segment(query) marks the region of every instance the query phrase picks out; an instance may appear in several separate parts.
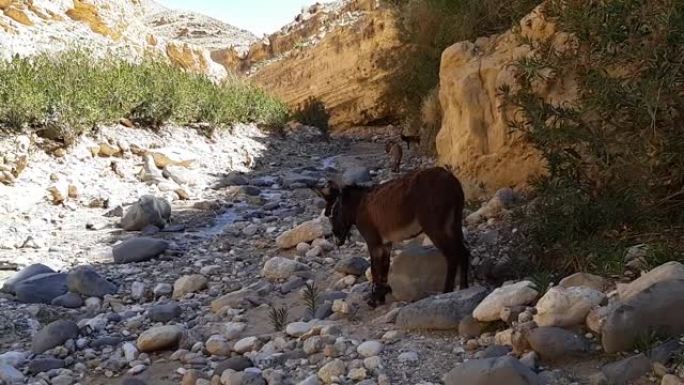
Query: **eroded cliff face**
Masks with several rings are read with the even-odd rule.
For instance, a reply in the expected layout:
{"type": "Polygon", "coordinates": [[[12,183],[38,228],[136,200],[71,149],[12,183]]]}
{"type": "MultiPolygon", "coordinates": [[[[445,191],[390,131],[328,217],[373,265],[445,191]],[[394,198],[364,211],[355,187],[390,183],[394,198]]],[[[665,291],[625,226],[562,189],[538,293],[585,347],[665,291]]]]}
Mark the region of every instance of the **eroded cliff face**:
{"type": "Polygon", "coordinates": [[[233,50],[227,50],[216,54],[228,69],[247,74],[257,84],[284,100],[289,106],[296,107],[310,97],[318,99],[323,102],[331,115],[330,124],[335,128],[367,124],[400,116],[398,96],[390,94],[388,85],[401,55],[406,54],[407,49],[401,42],[396,18],[392,11],[380,7],[375,0],[354,0],[333,4],[315,5],[296,17],[296,21],[263,40],[252,45],[247,54],[241,55],[233,50]]]}
{"type": "MultiPolygon", "coordinates": [[[[489,194],[502,187],[526,188],[529,178],[545,174],[545,162],[540,153],[518,133],[511,130],[508,123],[514,119],[522,119],[520,112],[505,104],[501,88],[508,87],[514,91],[520,87],[516,83],[516,68],[510,64],[524,57],[536,54],[536,49],[547,42],[557,51],[574,49],[574,39],[566,33],[557,31],[555,26],[544,18],[543,7],[540,6],[520,22],[519,27],[502,34],[479,39],[474,42],[459,42],[446,49],[442,56],[440,71],[440,102],[443,112],[442,126],[437,136],[436,145],[440,163],[451,165],[462,182],[468,198],[476,198],[489,194]]],[[[548,77],[535,81],[534,92],[552,104],[571,103],[577,98],[577,86],[573,78],[561,79],[550,73],[548,77]]]]}
{"type": "Polygon", "coordinates": [[[212,60],[212,52],[229,46],[237,51],[243,50],[257,39],[254,35],[208,17],[190,12],[169,10],[151,0],[0,0],[0,59],[8,59],[15,55],[28,56],[44,53],[54,53],[77,48],[91,50],[95,56],[115,55],[126,58],[137,59],[150,52],[160,55],[187,70],[204,73],[214,78],[224,78],[227,73],[224,66],[212,60]]]}

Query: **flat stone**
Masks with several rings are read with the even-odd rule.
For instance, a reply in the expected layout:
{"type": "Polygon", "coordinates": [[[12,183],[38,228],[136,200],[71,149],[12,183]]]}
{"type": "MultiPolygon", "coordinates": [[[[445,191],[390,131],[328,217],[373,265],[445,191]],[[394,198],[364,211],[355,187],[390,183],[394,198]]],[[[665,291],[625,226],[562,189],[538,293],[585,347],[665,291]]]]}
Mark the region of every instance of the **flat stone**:
{"type": "Polygon", "coordinates": [[[610,384],[627,384],[651,372],[651,361],[643,354],[638,354],[606,365],[601,368],[601,371],[605,376],[610,384]]]}
{"type": "Polygon", "coordinates": [[[69,292],[67,293],[55,298],[51,301],[51,305],[55,306],[59,306],[67,308],[78,308],[84,305],[84,302],[82,298],[79,294],[69,292]]]}
{"type": "Polygon", "coordinates": [[[16,284],[20,282],[35,276],[50,273],[54,273],[56,272],[44,264],[37,263],[28,266],[22,269],[10,278],[4,282],[0,291],[5,292],[11,294],[15,294],[15,288],[16,284]]]}
{"type": "Polygon", "coordinates": [[[406,306],[401,309],[398,314],[396,323],[398,327],[405,329],[457,329],[461,320],[465,317],[471,314],[473,310],[487,294],[487,289],[480,287],[471,287],[471,288],[426,298],[406,306]]]}
{"type": "Polygon", "coordinates": [[[65,367],[65,361],[61,359],[50,357],[36,357],[29,363],[28,368],[29,373],[34,375],[43,372],[47,372],[54,369],[60,369],[65,367]]]}
{"type": "Polygon", "coordinates": [[[504,384],[509,385],[540,385],[539,377],[530,369],[511,356],[504,356],[502,357],[470,360],[457,366],[445,375],[443,379],[445,385],[500,385],[504,384]]]}
{"type": "Polygon", "coordinates": [[[143,332],[137,339],[137,348],[142,352],[148,352],[169,349],[177,345],[182,335],[183,330],[180,326],[172,325],[162,326],[154,327],[143,332]]]}
{"type": "Polygon", "coordinates": [[[158,304],[151,307],[148,311],[148,315],[151,320],[155,322],[168,322],[175,319],[179,318],[182,313],[181,308],[178,303],[174,302],[170,302],[168,303],[158,304]]]}
{"type": "Polygon", "coordinates": [[[79,334],[79,328],[74,322],[66,320],[58,320],[49,324],[35,334],[32,339],[31,351],[36,354],[40,354],[54,347],[64,344],[67,340],[77,338],[79,334]]]}
{"type": "Polygon", "coordinates": [[[119,264],[139,262],[144,262],[156,257],[165,251],[169,246],[168,242],[163,240],[145,237],[138,237],[123,242],[113,247],[112,251],[114,260],[114,262],[119,264]]]}
{"type": "Polygon", "coordinates": [[[589,343],[584,337],[567,330],[556,327],[539,327],[541,328],[532,329],[527,336],[527,340],[533,350],[539,354],[542,360],[548,362],[552,362],[571,357],[579,357],[585,355],[589,350],[589,343]]]}
{"type": "Polygon", "coordinates": [[[111,295],[117,293],[117,286],[99,275],[97,272],[87,267],[79,267],[69,272],[67,276],[67,286],[70,292],[77,293],[87,297],[98,297],[102,298],[106,295],[111,295]]]}
{"type": "Polygon", "coordinates": [[[15,284],[14,288],[17,300],[26,303],[39,303],[50,304],[54,298],[61,296],[67,292],[67,288],[66,279],[67,275],[62,273],[46,273],[32,276],[15,284]]]}

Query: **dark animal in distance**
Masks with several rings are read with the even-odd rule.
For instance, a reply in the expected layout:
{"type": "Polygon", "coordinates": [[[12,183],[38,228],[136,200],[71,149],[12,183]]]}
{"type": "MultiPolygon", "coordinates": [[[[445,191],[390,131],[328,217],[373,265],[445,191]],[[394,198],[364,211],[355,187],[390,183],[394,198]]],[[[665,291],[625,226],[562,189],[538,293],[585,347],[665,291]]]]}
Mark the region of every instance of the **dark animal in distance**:
{"type": "Polygon", "coordinates": [[[465,244],[462,229],[462,216],[464,205],[464,194],[461,184],[455,176],[445,168],[435,167],[409,173],[401,177],[376,186],[364,187],[355,185],[341,186],[329,180],[323,188],[314,189],[326,202],[325,215],[330,219],[335,237],[339,246],[343,245],[349,237],[351,228],[355,225],[367,244],[371,259],[371,268],[373,284],[368,304],[372,307],[385,303],[385,295],[391,292],[391,288],[387,284],[392,244],[415,237],[424,232],[447,259],[447,272],[443,292],[453,291],[456,272],[460,270],[460,289],[468,288],[467,280],[470,254],[465,244]]]}
{"type": "Polygon", "coordinates": [[[400,145],[393,141],[388,141],[385,147],[385,151],[389,156],[390,163],[391,167],[391,171],[396,173],[400,171],[400,166],[403,155],[403,152],[400,145]]]}
{"type": "Polygon", "coordinates": [[[420,136],[412,136],[401,134],[400,133],[400,137],[403,142],[406,143],[408,149],[410,150],[410,143],[414,142],[412,143],[420,144],[420,136]]]}

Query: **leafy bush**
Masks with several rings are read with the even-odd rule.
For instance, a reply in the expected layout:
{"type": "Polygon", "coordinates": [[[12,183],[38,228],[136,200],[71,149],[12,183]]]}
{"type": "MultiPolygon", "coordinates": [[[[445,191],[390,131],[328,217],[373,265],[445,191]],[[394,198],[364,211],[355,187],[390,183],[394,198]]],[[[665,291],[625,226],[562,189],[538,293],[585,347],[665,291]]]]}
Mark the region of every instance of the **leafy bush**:
{"type": "Polygon", "coordinates": [[[87,51],[71,51],[55,57],[45,54],[30,58],[15,58],[8,62],[0,62],[0,124],[19,130],[28,127],[41,127],[48,121],[56,121],[71,130],[80,131],[89,129],[96,123],[114,121],[126,116],[142,125],[156,127],[170,120],[181,124],[201,121],[219,124],[229,124],[240,121],[252,121],[276,124],[286,122],[288,111],[284,104],[252,85],[233,79],[217,84],[202,75],[188,73],[157,58],[147,57],[137,64],[118,59],[94,59],[87,51]]]}
{"type": "Polygon", "coordinates": [[[314,97],[310,97],[298,107],[293,114],[293,118],[303,124],[319,128],[323,133],[327,134],[329,129],[329,123],[330,115],[323,102],[314,97]]]}
{"type": "Polygon", "coordinates": [[[536,182],[538,196],[535,204],[521,219],[536,245],[555,260],[574,259],[587,268],[614,271],[621,267],[622,248],[630,244],[646,242],[656,243],[668,249],[683,244],[684,204],[684,131],[681,126],[681,117],[684,111],[684,3],[670,0],[646,2],[635,0],[610,0],[599,2],[587,0],[550,0],[544,11],[563,30],[574,34],[579,42],[577,52],[559,53],[550,47],[540,46],[537,55],[523,59],[515,64],[521,89],[513,94],[509,89],[501,89],[509,103],[523,110],[526,120],[511,123],[512,127],[523,132],[542,152],[549,163],[549,176],[536,182]],[[548,76],[560,78],[575,77],[581,94],[576,105],[550,105],[534,92],[532,84],[537,78],[548,76]]]}

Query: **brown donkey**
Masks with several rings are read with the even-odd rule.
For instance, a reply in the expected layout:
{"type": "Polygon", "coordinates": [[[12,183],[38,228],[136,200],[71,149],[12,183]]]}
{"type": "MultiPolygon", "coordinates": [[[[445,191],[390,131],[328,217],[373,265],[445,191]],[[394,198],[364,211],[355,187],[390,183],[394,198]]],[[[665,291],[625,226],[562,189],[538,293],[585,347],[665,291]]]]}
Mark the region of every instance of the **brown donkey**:
{"type": "Polygon", "coordinates": [[[373,283],[371,294],[368,304],[373,307],[384,303],[386,294],[391,293],[391,288],[387,284],[392,243],[412,238],[422,233],[426,234],[447,259],[447,270],[444,292],[453,291],[456,271],[460,269],[460,289],[467,288],[469,252],[465,245],[462,230],[462,214],[464,206],[464,195],[461,184],[452,173],[440,166],[423,170],[415,171],[380,185],[369,187],[363,187],[354,185],[341,187],[330,180],[324,188],[315,190],[326,200],[325,215],[330,219],[338,245],[343,245],[349,236],[351,228],[354,224],[367,243],[371,259],[371,268],[373,283]]]}
{"type": "Polygon", "coordinates": [[[403,156],[403,152],[401,146],[397,143],[393,141],[388,141],[385,147],[385,151],[389,156],[391,171],[397,173],[400,171],[400,166],[403,156]]]}

